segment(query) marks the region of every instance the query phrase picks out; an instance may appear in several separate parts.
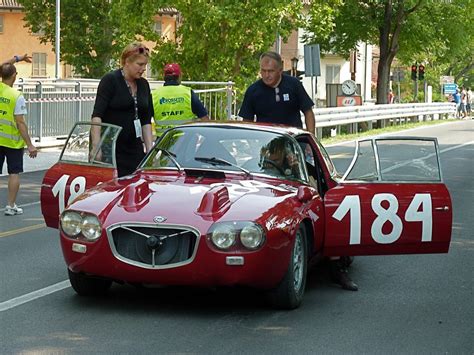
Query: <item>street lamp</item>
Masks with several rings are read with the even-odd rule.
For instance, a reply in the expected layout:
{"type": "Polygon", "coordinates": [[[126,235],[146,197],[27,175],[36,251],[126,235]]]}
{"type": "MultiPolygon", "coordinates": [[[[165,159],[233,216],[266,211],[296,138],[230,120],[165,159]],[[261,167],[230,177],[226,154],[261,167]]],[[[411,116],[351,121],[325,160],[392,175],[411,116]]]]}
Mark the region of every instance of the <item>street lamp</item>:
{"type": "Polygon", "coordinates": [[[296,77],[297,75],[297,67],[299,59],[297,57],[293,57],[291,60],[292,76],[296,77]]]}

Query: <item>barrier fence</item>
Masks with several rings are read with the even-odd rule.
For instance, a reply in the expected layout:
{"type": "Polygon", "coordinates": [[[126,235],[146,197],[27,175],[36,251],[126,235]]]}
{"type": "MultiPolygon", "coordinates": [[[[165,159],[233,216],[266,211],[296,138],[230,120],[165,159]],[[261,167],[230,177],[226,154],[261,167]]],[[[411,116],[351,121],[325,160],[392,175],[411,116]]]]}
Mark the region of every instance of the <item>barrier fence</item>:
{"type": "MultiPolygon", "coordinates": [[[[28,112],[28,126],[31,137],[40,142],[44,138],[62,138],[68,135],[71,128],[77,121],[86,121],[90,119],[92,112],[99,80],[87,79],[79,80],[45,80],[41,81],[29,80],[20,80],[14,85],[22,91],[26,101],[28,112]]],[[[379,121],[381,126],[403,123],[409,121],[432,120],[440,119],[450,116],[455,116],[455,103],[422,103],[402,104],[370,105],[342,107],[314,108],[316,123],[316,135],[321,139],[323,128],[331,127],[339,130],[345,125],[349,133],[357,132],[362,124],[365,129],[371,129],[374,122],[379,121]]],[[[235,119],[237,115],[237,107],[233,82],[199,82],[187,81],[182,84],[192,87],[208,110],[211,119],[235,119]]],[[[163,81],[149,81],[152,89],[163,85],[163,81]]]]}
{"type": "MultiPolygon", "coordinates": [[[[67,136],[71,128],[76,122],[90,120],[93,109],[99,80],[87,79],[79,80],[20,80],[15,83],[15,87],[22,91],[25,98],[28,112],[27,118],[30,136],[41,142],[42,138],[54,138],[67,136]]],[[[211,119],[220,119],[225,118],[230,119],[236,115],[236,107],[233,82],[204,82],[182,81],[183,85],[192,87],[207,109],[211,119]]],[[[149,81],[151,90],[163,85],[163,81],[149,81]]]]}

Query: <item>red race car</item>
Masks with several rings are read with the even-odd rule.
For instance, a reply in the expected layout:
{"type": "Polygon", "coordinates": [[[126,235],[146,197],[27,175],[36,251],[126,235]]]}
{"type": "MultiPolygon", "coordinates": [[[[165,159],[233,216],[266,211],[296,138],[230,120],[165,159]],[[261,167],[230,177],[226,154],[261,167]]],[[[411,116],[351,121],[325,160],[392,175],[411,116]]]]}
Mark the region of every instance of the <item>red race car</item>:
{"type": "Polygon", "coordinates": [[[45,174],[41,195],[42,212],[48,226],[59,229],[62,248],[72,286],[79,295],[94,295],[107,291],[113,281],[140,284],[212,286],[227,285],[242,285],[263,289],[275,307],[290,309],[298,307],[303,300],[308,264],[322,256],[342,256],[448,252],[451,236],[452,210],[449,192],[443,183],[436,139],[403,137],[365,140],[358,142],[354,159],[343,176],[338,174],[328,154],[312,134],[298,129],[238,122],[202,122],[178,126],[165,132],[134,174],[118,179],[115,167],[115,144],[120,128],[105,124],[101,125],[101,145],[95,152],[89,148],[91,123],[78,123],[71,132],[58,162],[45,174]]]}

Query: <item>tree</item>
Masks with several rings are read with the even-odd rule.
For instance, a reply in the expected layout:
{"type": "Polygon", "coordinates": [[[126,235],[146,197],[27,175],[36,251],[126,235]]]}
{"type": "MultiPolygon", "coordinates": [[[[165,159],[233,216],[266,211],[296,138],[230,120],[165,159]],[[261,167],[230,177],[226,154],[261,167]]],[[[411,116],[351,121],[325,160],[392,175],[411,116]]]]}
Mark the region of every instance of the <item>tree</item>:
{"type": "Polygon", "coordinates": [[[390,68],[395,58],[408,67],[415,62],[425,64],[427,77],[434,85],[439,85],[439,75],[454,75],[458,80],[470,83],[472,79],[474,46],[471,15],[474,11],[474,2],[470,0],[355,0],[351,1],[331,0],[332,11],[320,11],[320,7],[328,6],[328,1],[312,0],[307,28],[312,33],[307,39],[316,43],[320,43],[322,51],[339,53],[347,57],[350,51],[356,48],[357,43],[364,42],[379,46],[380,56],[377,72],[377,103],[386,103],[389,86],[390,68]],[[328,26],[334,30],[329,35],[326,29],[328,26]]]}
{"type": "Polygon", "coordinates": [[[427,81],[435,88],[434,92],[440,92],[439,83],[439,78],[446,75],[453,76],[457,84],[471,87],[474,83],[474,34],[469,13],[474,13],[474,0],[454,0],[450,1],[436,2],[428,6],[421,8],[418,14],[418,23],[410,23],[411,28],[407,28],[407,33],[404,37],[405,41],[401,46],[397,59],[406,64],[415,61],[425,64],[427,81]]]}
{"type": "MultiPolygon", "coordinates": [[[[61,60],[73,66],[77,74],[91,78],[99,78],[113,67],[125,45],[138,38],[137,34],[146,33],[152,29],[152,15],[143,17],[143,13],[153,13],[160,5],[160,1],[144,2],[133,0],[114,1],[106,0],[62,0],[60,8],[61,40],[60,46],[61,50],[61,60]]],[[[44,33],[39,37],[41,42],[55,44],[55,19],[56,13],[55,0],[20,0],[18,1],[24,8],[26,25],[34,32],[44,33]]]]}
{"type": "MultiPolygon", "coordinates": [[[[333,13],[334,32],[329,34],[320,32],[318,22],[320,21],[318,17],[310,17],[308,24],[308,30],[314,33],[309,39],[313,41],[319,41],[323,50],[335,52],[347,56],[351,50],[355,50],[358,43],[363,42],[378,45],[380,52],[380,56],[377,71],[377,103],[387,103],[391,65],[400,48],[400,43],[406,31],[407,24],[427,0],[356,0],[352,1],[333,1],[337,6],[333,13]]],[[[312,1],[311,9],[319,7],[322,0],[312,1]]]]}
{"type": "Polygon", "coordinates": [[[256,79],[258,71],[258,55],[272,47],[275,40],[277,32],[285,39],[293,29],[297,28],[301,5],[301,1],[273,0],[175,0],[172,5],[179,11],[181,20],[177,28],[177,43],[156,39],[157,45],[154,50],[152,61],[153,67],[159,71],[166,62],[173,61],[181,63],[183,71],[183,79],[189,79],[201,81],[235,81],[237,87],[240,91],[251,81],[256,79]]]}

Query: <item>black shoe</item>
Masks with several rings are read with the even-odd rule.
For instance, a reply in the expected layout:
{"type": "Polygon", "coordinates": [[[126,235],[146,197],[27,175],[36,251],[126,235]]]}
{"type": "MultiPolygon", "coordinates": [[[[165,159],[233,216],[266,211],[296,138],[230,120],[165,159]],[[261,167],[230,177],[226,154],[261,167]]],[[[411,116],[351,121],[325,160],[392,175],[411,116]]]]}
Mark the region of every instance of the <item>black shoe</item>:
{"type": "Polygon", "coordinates": [[[349,276],[346,268],[341,267],[339,261],[337,260],[335,261],[331,261],[331,275],[334,282],[340,285],[343,289],[353,291],[357,291],[358,287],[356,283],[351,280],[349,276]]]}

